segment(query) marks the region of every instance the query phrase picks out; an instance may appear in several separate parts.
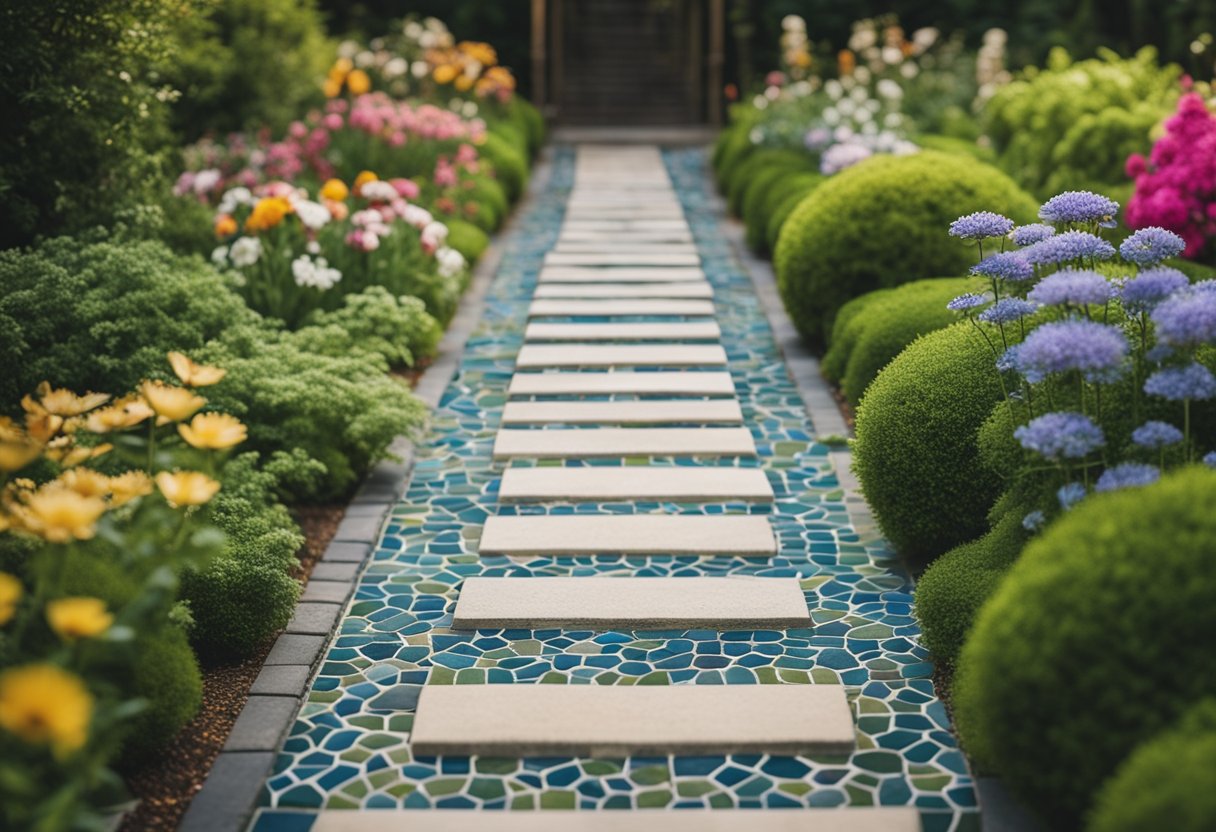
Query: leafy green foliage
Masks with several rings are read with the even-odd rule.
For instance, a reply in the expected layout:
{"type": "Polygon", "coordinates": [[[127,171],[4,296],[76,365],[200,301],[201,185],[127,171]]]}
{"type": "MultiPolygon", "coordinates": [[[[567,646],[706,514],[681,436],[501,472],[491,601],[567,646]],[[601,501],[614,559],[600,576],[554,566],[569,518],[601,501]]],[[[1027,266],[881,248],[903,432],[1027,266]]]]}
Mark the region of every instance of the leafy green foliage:
{"type": "Polygon", "coordinates": [[[449,229],[449,235],[445,244],[462,254],[469,263],[475,263],[481,256],[489,244],[489,238],[485,231],[470,223],[457,219],[446,221],[449,229]]]}
{"type": "Polygon", "coordinates": [[[1177,832],[1205,832],[1216,827],[1216,792],[1211,787],[1211,773],[1216,770],[1216,699],[1208,698],[1187,710],[1178,723],[1140,746],[1120,765],[1116,773],[1099,792],[1086,829],[1090,832],[1132,832],[1160,827],[1177,832]]]}
{"type": "Polygon", "coordinates": [[[871,158],[828,179],[795,209],[782,230],[774,258],[780,290],[787,310],[800,333],[814,345],[824,346],[838,310],[847,300],[873,290],[928,277],[963,273],[975,260],[975,248],[945,234],[950,223],[960,215],[983,209],[1003,214],[1020,223],[1036,218],[1037,204],[1000,171],[972,159],[925,151],[911,156],[871,158]]]}
{"type": "Polygon", "coordinates": [[[1151,146],[1149,130],[1170,111],[1177,98],[1178,66],[1158,66],[1156,50],[1147,46],[1126,60],[1110,50],[1099,50],[1098,58],[1074,62],[1062,48],[1053,50],[1044,69],[1028,68],[1021,78],[999,90],[984,110],[985,127],[999,156],[1001,166],[1029,190],[1043,197],[1082,186],[1125,182],[1124,164],[1130,152],[1147,152],[1151,146]]]}
{"type": "Polygon", "coordinates": [[[381,356],[391,367],[411,367],[419,360],[433,356],[443,333],[440,325],[426,310],[425,304],[418,298],[409,296],[395,297],[384,287],[372,286],[360,293],[346,296],[342,307],[333,311],[319,311],[310,316],[309,325],[296,331],[294,341],[304,350],[337,358],[353,353],[368,352],[381,356]]]}
{"type": "Polygon", "coordinates": [[[743,216],[743,203],[748,191],[754,183],[759,174],[767,168],[774,167],[790,172],[814,172],[816,167],[815,159],[808,154],[799,151],[776,148],[760,148],[750,155],[727,175],[726,191],[730,213],[736,216],[743,216]]]}
{"type": "Polygon", "coordinates": [[[804,173],[789,177],[771,189],[765,210],[769,216],[764,222],[764,235],[767,248],[770,253],[775,251],[784,224],[800,203],[814,191],[826,178],[816,173],[804,173]]]}
{"type": "Polygon", "coordinates": [[[1002,395],[990,350],[969,324],[961,323],[918,338],[881,371],[864,395],[857,411],[854,467],[880,527],[898,551],[912,558],[927,560],[986,532],[985,516],[1001,490],[1001,479],[982,467],[976,445],[976,433],[1002,395]]]}
{"type": "Polygon", "coordinates": [[[173,109],[176,126],[185,140],[192,140],[208,132],[222,133],[268,125],[277,133],[322,100],[321,83],[336,51],[328,40],[314,0],[202,0],[193,6],[187,4],[178,18],[177,34],[182,50],[163,68],[167,80],[183,94],[173,109]]]}
{"type": "Polygon", "coordinates": [[[851,300],[842,307],[833,329],[831,343],[822,363],[824,376],[840,384],[849,403],[856,405],[878,372],[919,336],[948,326],[957,320],[957,315],[945,307],[951,299],[978,286],[975,278],[934,278],[874,292],[851,300]]]}
{"type": "Polygon", "coordinates": [[[157,0],[82,0],[68,4],[50,4],[37,0],[13,0],[0,8],[0,51],[7,67],[0,82],[0,105],[5,113],[0,132],[0,248],[29,244],[36,236],[89,227],[109,221],[117,211],[152,200],[167,183],[166,163],[172,137],[168,127],[169,104],[156,70],[173,57],[172,21],[182,4],[157,0]]]}
{"type": "Polygon", "coordinates": [[[122,752],[123,764],[127,766],[145,761],[162,750],[197,712],[202,702],[202,678],[198,663],[186,635],[180,628],[168,626],[158,633],[137,638],[134,648],[138,657],[130,682],[132,694],[146,700],[147,706],[130,722],[122,752]]]}
{"type": "Polygon", "coordinates": [[[1017,792],[1061,828],[1077,829],[1098,788],[1137,746],[1159,733],[1196,702],[1216,692],[1216,665],[1211,660],[1212,634],[1216,633],[1216,590],[1209,554],[1216,529],[1216,516],[1207,508],[1216,497],[1216,471],[1195,467],[1167,475],[1156,485],[1093,496],[1066,513],[1029,545],[979,615],[960,657],[954,688],[955,716],[968,751],[985,765],[994,767],[1017,792]]]}
{"type": "Polygon", "coordinates": [[[486,134],[485,141],[478,148],[480,155],[490,162],[497,180],[504,190],[509,200],[514,203],[522,196],[528,180],[528,168],[526,159],[509,140],[492,132],[486,134]]]}

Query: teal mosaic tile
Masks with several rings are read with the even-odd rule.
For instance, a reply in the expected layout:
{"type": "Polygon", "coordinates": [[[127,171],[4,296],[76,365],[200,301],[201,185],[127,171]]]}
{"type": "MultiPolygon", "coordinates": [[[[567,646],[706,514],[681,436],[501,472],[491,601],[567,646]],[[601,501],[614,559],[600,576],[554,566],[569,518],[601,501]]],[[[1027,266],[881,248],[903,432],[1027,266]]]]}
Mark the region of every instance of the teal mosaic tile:
{"type": "Polygon", "coordinates": [[[715,304],[736,392],[759,451],[757,458],[559,461],[538,464],[587,465],[760,466],[775,489],[775,503],[668,504],[656,502],[599,504],[499,505],[497,493],[502,468],[490,455],[542,256],[555,242],[573,172],[573,152],[558,151],[551,181],[505,241],[505,252],[481,322],[435,415],[429,437],[418,446],[414,476],[375,551],[267,784],[253,830],[308,830],[316,808],[518,809],[749,808],[911,805],[920,808],[927,829],[960,832],[979,828],[973,781],[933,689],[928,653],[919,645],[909,577],[880,540],[862,540],[852,526],[838,481],[781,358],[751,283],[718,230],[703,151],[678,149],[664,155],[715,293],[715,304]],[[858,750],[846,759],[749,755],[620,759],[414,757],[407,736],[422,684],[768,684],[808,682],[845,684],[859,720],[858,750]],[[748,575],[799,577],[813,612],[813,627],[787,631],[603,632],[551,630],[451,631],[450,623],[460,583],[467,576],[620,575],[657,576],[748,575]],[[770,514],[781,552],[771,559],[668,557],[543,557],[519,559],[477,556],[479,527],[490,514],[653,513],[770,514]]]}

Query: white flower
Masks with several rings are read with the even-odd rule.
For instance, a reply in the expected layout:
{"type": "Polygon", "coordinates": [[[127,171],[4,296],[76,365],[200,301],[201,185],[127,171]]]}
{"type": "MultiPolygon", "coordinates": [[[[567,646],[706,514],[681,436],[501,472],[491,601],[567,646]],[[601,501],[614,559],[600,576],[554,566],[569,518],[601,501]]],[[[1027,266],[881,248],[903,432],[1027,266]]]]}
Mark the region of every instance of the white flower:
{"type": "Polygon", "coordinates": [[[242,187],[235,187],[225,191],[217,208],[218,213],[230,214],[234,213],[239,206],[252,204],[253,200],[252,192],[248,188],[242,187]]]}
{"type": "Polygon", "coordinates": [[[762,95],[756,95],[753,100],[753,105],[756,109],[763,110],[768,107],[769,101],[762,95]]]}
{"type": "Polygon", "coordinates": [[[230,250],[230,256],[233,264],[239,267],[250,266],[258,262],[262,254],[262,245],[260,240],[254,237],[242,236],[233,243],[230,250]]]}
{"type": "Polygon", "coordinates": [[[749,131],[748,138],[750,143],[754,145],[758,145],[762,143],[764,139],[764,132],[760,127],[756,127],[749,131]]]}
{"type": "Polygon", "coordinates": [[[900,63],[904,58],[902,51],[896,46],[883,47],[881,54],[882,59],[886,64],[893,65],[900,63]]]}
{"type": "Polygon", "coordinates": [[[846,116],[851,116],[854,112],[856,108],[852,98],[846,98],[839,101],[836,108],[841,115],[846,116]]]}
{"type": "Polygon", "coordinates": [[[296,199],[293,203],[297,215],[304,226],[313,230],[318,230],[330,222],[332,216],[328,208],[319,203],[304,199],[296,199]]]}
{"type": "Polygon", "coordinates": [[[390,79],[399,77],[405,75],[408,71],[409,67],[408,62],[403,58],[399,57],[395,57],[386,62],[382,70],[383,74],[390,79]]]}
{"type": "Polygon", "coordinates": [[[411,74],[417,79],[425,78],[429,73],[429,66],[426,61],[419,60],[412,63],[410,67],[411,74]]]}
{"type": "Polygon", "coordinates": [[[783,17],[781,24],[782,28],[787,31],[797,31],[806,32],[806,21],[799,15],[791,14],[783,17]]]}
{"type": "Polygon", "coordinates": [[[768,100],[773,101],[777,100],[781,94],[781,89],[777,86],[767,86],[764,92],[764,95],[768,100]]]}
{"type": "Polygon", "coordinates": [[[305,254],[292,261],[292,269],[293,277],[297,285],[327,290],[333,287],[342,277],[341,273],[336,269],[329,267],[327,261],[323,258],[318,258],[314,261],[305,254]]]}
{"type": "Polygon", "coordinates": [[[360,52],[355,56],[354,61],[355,65],[361,68],[366,68],[372,65],[375,61],[375,56],[369,51],[364,50],[360,52]]]}
{"type": "Polygon", "coordinates": [[[320,253],[321,247],[319,243],[315,240],[310,240],[305,247],[308,252],[315,255],[320,253]]]}
{"type": "Polygon", "coordinates": [[[472,118],[476,116],[478,112],[478,107],[475,101],[466,101],[461,107],[461,114],[466,118],[472,118]]]}
{"type": "Polygon", "coordinates": [[[354,40],[344,40],[339,44],[338,53],[340,57],[351,58],[359,51],[359,46],[354,40]]]}
{"type": "Polygon", "coordinates": [[[919,72],[919,67],[913,62],[907,62],[900,67],[900,74],[905,78],[910,79],[915,77],[919,72]]]}
{"type": "Polygon", "coordinates": [[[222,265],[226,263],[228,258],[228,247],[221,245],[213,250],[210,256],[211,262],[218,265],[222,265]]]}
{"type": "Polygon", "coordinates": [[[375,202],[390,202],[398,197],[396,190],[390,183],[381,180],[377,180],[366,183],[362,185],[360,193],[365,199],[375,202]]]}
{"type": "Polygon", "coordinates": [[[196,174],[192,184],[192,188],[196,194],[205,194],[211,191],[221,180],[221,172],[217,169],[205,169],[196,174]]]}
{"type": "Polygon", "coordinates": [[[932,46],[937,40],[940,33],[936,28],[930,27],[925,27],[914,31],[911,39],[914,45],[918,47],[921,51],[925,50],[932,46]]]}
{"type": "Polygon", "coordinates": [[[425,49],[432,49],[438,47],[440,43],[440,37],[435,33],[428,31],[424,31],[417,38],[419,45],[425,49]]]}
{"type": "Polygon", "coordinates": [[[868,147],[859,142],[842,142],[827,149],[821,156],[820,171],[825,175],[832,175],[871,156],[872,152],[868,147]]]}
{"type": "Polygon", "coordinates": [[[411,20],[406,22],[403,29],[403,33],[409,38],[416,41],[424,31],[422,26],[416,21],[411,20]]]}
{"type": "Polygon", "coordinates": [[[424,246],[436,248],[446,241],[449,231],[448,227],[442,223],[436,222],[431,222],[424,227],[421,232],[421,241],[424,246]]]}
{"type": "Polygon", "coordinates": [[[445,246],[437,250],[435,255],[438,267],[438,274],[443,277],[453,277],[460,273],[466,266],[464,257],[456,250],[445,246]]]}
{"type": "Polygon", "coordinates": [[[869,98],[869,94],[867,90],[864,86],[857,86],[850,93],[850,98],[854,101],[860,103],[865,101],[869,98]]]}
{"type": "Polygon", "coordinates": [[[897,100],[902,98],[904,93],[902,87],[896,82],[888,78],[883,78],[877,82],[876,91],[880,97],[892,100],[897,100]]]}
{"type": "Polygon", "coordinates": [[[853,75],[858,82],[862,84],[867,84],[871,81],[872,74],[868,68],[864,66],[858,66],[854,71],[853,75]]]}
{"type": "Polygon", "coordinates": [[[873,28],[868,27],[865,21],[861,21],[856,26],[848,42],[849,48],[855,52],[860,52],[876,44],[877,36],[873,28]]]}
{"type": "Polygon", "coordinates": [[[843,94],[843,87],[840,81],[835,79],[831,79],[826,82],[825,81],[824,90],[832,100],[839,100],[843,94]]]}
{"type": "Polygon", "coordinates": [[[826,125],[833,126],[833,127],[839,124],[840,120],[840,113],[835,108],[829,107],[822,114],[822,119],[826,125]]]}
{"type": "Polygon", "coordinates": [[[416,228],[424,228],[433,221],[433,217],[429,211],[416,205],[410,204],[405,207],[401,214],[403,220],[416,228]]]}

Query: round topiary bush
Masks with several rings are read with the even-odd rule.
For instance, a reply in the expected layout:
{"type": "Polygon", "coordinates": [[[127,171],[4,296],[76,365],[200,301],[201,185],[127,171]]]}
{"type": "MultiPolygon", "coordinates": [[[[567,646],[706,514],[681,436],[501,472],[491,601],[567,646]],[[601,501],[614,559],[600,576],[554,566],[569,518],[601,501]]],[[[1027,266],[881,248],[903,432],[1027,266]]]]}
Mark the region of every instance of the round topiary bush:
{"type": "Polygon", "coordinates": [[[948,224],[961,215],[985,209],[1003,214],[1020,223],[1034,221],[1038,204],[1001,171],[970,158],[925,151],[907,157],[877,156],[833,176],[797,207],[780,234],[774,258],[779,287],[787,310],[800,333],[814,345],[824,346],[839,308],[850,299],[872,290],[930,277],[961,274],[976,261],[976,248],[947,235],[948,224]]]}
{"type": "Polygon", "coordinates": [[[843,393],[851,404],[856,405],[877,374],[909,344],[921,335],[943,328],[957,321],[958,315],[945,307],[952,298],[976,288],[978,282],[972,278],[944,278],[918,281],[888,290],[880,290],[874,300],[865,304],[860,310],[846,315],[845,311],[870,294],[851,300],[842,309],[836,320],[830,347],[824,359],[825,375],[831,370],[829,378],[840,383],[843,393]],[[843,336],[843,342],[836,337],[843,336]]]}
{"type": "Polygon", "coordinates": [[[728,174],[726,191],[729,211],[734,216],[742,216],[744,198],[748,189],[753,185],[760,174],[771,167],[791,172],[795,171],[810,172],[815,169],[814,160],[806,153],[801,151],[777,148],[761,148],[754,152],[728,174]]]}
{"type": "Polygon", "coordinates": [[[122,751],[123,766],[137,765],[162,750],[198,711],[202,700],[202,678],[197,661],[184,632],[176,627],[168,626],[156,634],[139,638],[135,647],[139,657],[130,681],[133,695],[146,699],[147,705],[130,723],[122,751]]]}
{"type": "Polygon", "coordinates": [[[1061,829],[1077,829],[1098,788],[1134,749],[1177,719],[1190,705],[1216,694],[1216,665],[1210,653],[1216,640],[1216,562],[1211,558],[1216,518],[1209,508],[1216,499],[1216,471],[1195,466],[1166,476],[1156,485],[1092,496],[1050,525],[1043,535],[1030,543],[978,617],[960,657],[953,693],[957,724],[969,751],[981,762],[998,770],[1012,787],[1061,829]]]}
{"type": "Polygon", "coordinates": [[[881,529],[897,550],[912,558],[928,560],[987,531],[986,514],[1003,487],[1000,479],[980,465],[975,434],[1002,396],[990,349],[969,324],[960,323],[916,339],[881,372],[868,389],[857,410],[854,467],[881,529]]]}
{"type": "Polygon", "coordinates": [[[792,176],[779,186],[772,189],[765,209],[768,213],[764,231],[766,244],[769,251],[775,251],[781,230],[789,217],[801,202],[824,181],[825,177],[817,173],[806,173],[792,176]]]}
{"type": "Polygon", "coordinates": [[[778,201],[784,201],[793,192],[788,185],[793,180],[799,180],[797,193],[805,193],[806,176],[819,177],[816,173],[804,166],[791,168],[780,164],[763,168],[747,187],[742,201],[741,216],[745,224],[745,237],[747,245],[754,251],[762,253],[768,250],[767,237],[767,228],[770,216],[778,201]]]}
{"type": "Polygon", "coordinates": [[[1188,710],[1178,724],[1140,746],[1119,768],[1116,774],[1099,792],[1087,828],[1088,832],[1136,832],[1157,828],[1168,829],[1172,832],[1208,832],[1216,828],[1216,790],[1211,789],[1213,773],[1216,769],[1216,699],[1207,699],[1188,710]]]}
{"type": "Polygon", "coordinates": [[[503,187],[498,181],[483,174],[479,174],[473,179],[474,184],[470,191],[472,198],[480,204],[493,212],[494,222],[494,229],[500,227],[510,210],[510,203],[503,187]]]}
{"type": "Polygon", "coordinates": [[[497,181],[503,188],[509,200],[513,203],[521,197],[526,186],[528,175],[528,168],[526,159],[509,140],[490,132],[485,135],[483,143],[478,147],[480,155],[489,160],[493,168],[497,181]]]}
{"type": "Polygon", "coordinates": [[[750,133],[756,117],[753,111],[745,111],[741,118],[723,131],[720,142],[716,144],[711,161],[716,174],[716,181],[720,191],[725,191],[727,180],[737,165],[741,164],[749,155],[759,149],[751,142],[750,133]]]}
{"type": "Polygon", "coordinates": [[[489,238],[485,231],[473,224],[459,219],[446,220],[449,232],[446,244],[462,254],[469,263],[475,263],[481,256],[489,244],[489,238]]]}

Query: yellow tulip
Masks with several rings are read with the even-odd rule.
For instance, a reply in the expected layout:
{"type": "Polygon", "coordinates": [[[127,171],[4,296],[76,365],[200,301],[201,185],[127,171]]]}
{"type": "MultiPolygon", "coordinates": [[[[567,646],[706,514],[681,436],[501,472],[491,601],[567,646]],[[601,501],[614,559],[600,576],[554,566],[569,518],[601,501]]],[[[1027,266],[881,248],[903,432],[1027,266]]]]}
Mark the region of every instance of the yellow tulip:
{"type": "Polygon", "coordinates": [[[30,744],[50,745],[57,757],[66,757],[86,744],[93,708],[93,698],[79,677],[51,664],[33,664],[9,669],[0,674],[0,727],[30,744]]]}
{"type": "Polygon", "coordinates": [[[323,199],[338,202],[344,201],[349,195],[349,190],[343,181],[335,178],[331,178],[324,183],[320,190],[320,195],[323,199]]]}
{"type": "Polygon", "coordinates": [[[94,537],[98,520],[106,510],[106,502],[100,498],[84,496],[53,481],[28,496],[21,519],[26,529],[51,543],[64,543],[73,540],[85,540],[94,537]]]}
{"type": "Polygon", "coordinates": [[[0,625],[4,625],[13,618],[16,612],[17,606],[24,593],[23,584],[11,574],[0,572],[0,625]]]}
{"type": "Polygon", "coordinates": [[[141,470],[133,470],[109,479],[110,493],[110,505],[116,508],[134,499],[150,494],[154,487],[151,478],[141,470]]]}
{"type": "Polygon", "coordinates": [[[47,620],[52,630],[63,639],[68,641],[97,636],[109,629],[113,622],[113,615],[107,611],[105,604],[102,600],[90,597],[67,597],[48,602],[46,609],[47,620]]]}
{"type": "Polygon", "coordinates": [[[178,424],[178,430],[187,443],[196,448],[218,450],[230,448],[244,441],[247,437],[246,427],[232,415],[221,413],[203,413],[195,416],[190,424],[178,424]]]}
{"type": "Polygon", "coordinates": [[[58,416],[77,416],[96,408],[108,401],[111,397],[107,394],[89,392],[83,395],[78,395],[67,389],[52,389],[48,382],[43,381],[38,387],[36,391],[42,407],[48,412],[58,416]]]}
{"type": "Polygon", "coordinates": [[[371,80],[367,73],[360,69],[354,69],[346,77],[346,82],[348,90],[354,95],[361,95],[367,93],[371,88],[371,80]]]}
{"type": "Polygon", "coordinates": [[[182,421],[194,415],[207,401],[186,388],[170,386],[158,381],[146,381],[141,385],[140,390],[146,402],[157,415],[170,421],[182,421]]]}
{"type": "Polygon", "coordinates": [[[226,373],[225,369],[198,364],[180,352],[169,352],[168,359],[175,373],[182,382],[188,386],[195,387],[214,385],[223,379],[226,373]]]}
{"type": "Polygon", "coordinates": [[[178,471],[174,472],[162,472],[156,475],[156,484],[170,505],[176,508],[202,505],[208,502],[219,491],[220,483],[200,472],[192,471],[178,471]]]}

